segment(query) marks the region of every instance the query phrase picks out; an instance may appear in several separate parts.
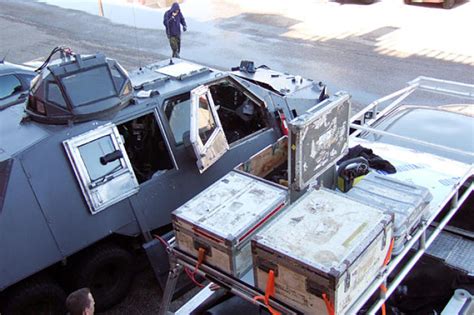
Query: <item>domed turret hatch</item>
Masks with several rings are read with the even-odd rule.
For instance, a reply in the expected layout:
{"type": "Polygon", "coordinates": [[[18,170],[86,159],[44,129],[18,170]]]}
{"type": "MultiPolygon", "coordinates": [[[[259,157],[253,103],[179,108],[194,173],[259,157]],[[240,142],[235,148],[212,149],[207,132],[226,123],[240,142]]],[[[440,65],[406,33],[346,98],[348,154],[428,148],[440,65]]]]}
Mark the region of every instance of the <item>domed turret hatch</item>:
{"type": "Polygon", "coordinates": [[[56,48],[41,67],[37,70],[40,74],[33,80],[26,111],[32,119],[43,123],[54,124],[64,124],[70,122],[80,122],[107,117],[114,114],[129,104],[133,96],[131,83],[128,74],[115,60],[109,59],[100,53],[93,55],[83,56],[73,53],[68,49],[56,48]],[[49,61],[56,52],[61,52],[61,58],[51,62],[49,61]]]}

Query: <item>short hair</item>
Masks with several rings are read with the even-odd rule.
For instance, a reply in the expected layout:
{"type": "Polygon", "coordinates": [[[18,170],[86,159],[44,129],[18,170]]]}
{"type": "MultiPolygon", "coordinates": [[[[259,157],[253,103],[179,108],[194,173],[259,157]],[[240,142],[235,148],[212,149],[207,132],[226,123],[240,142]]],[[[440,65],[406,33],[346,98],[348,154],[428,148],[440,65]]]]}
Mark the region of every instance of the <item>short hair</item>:
{"type": "Polygon", "coordinates": [[[71,315],[82,315],[85,310],[91,306],[91,302],[89,296],[90,292],[91,293],[89,288],[81,288],[69,294],[69,295],[66,300],[66,306],[70,314],[71,315]]]}

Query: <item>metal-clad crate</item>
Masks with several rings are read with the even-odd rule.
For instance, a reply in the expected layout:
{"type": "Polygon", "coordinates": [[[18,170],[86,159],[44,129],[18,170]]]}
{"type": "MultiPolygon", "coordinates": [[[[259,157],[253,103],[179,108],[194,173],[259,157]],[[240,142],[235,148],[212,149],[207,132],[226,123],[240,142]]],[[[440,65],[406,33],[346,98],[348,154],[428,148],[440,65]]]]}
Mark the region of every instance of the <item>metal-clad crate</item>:
{"type": "Polygon", "coordinates": [[[176,234],[177,248],[197,258],[199,248],[203,248],[205,252],[204,263],[221,270],[236,277],[240,277],[250,269],[252,263],[250,245],[250,238],[286,204],[288,192],[285,188],[251,176],[232,171],[172,213],[172,221],[176,234]]]}
{"type": "Polygon", "coordinates": [[[265,290],[269,269],[275,272],[275,298],[307,314],[327,314],[323,293],[337,314],[343,314],[377,276],[383,266],[384,260],[388,252],[392,234],[393,217],[378,210],[325,189],[309,191],[264,229],[256,235],[252,241],[252,253],[254,261],[254,271],[255,283],[261,290],[265,290]]]}
{"type": "Polygon", "coordinates": [[[425,214],[429,211],[429,204],[432,198],[431,194],[427,188],[405,182],[387,176],[370,173],[344,195],[358,201],[394,215],[394,239],[393,254],[395,255],[401,252],[410,232],[416,228],[425,214]]]}
{"type": "Polygon", "coordinates": [[[290,136],[289,134],[290,152],[290,159],[289,171],[291,187],[296,191],[304,190],[310,183],[332,166],[343,156],[347,153],[348,149],[349,122],[350,114],[350,94],[340,93],[334,101],[326,100],[320,103],[305,113],[289,122],[290,136]]]}

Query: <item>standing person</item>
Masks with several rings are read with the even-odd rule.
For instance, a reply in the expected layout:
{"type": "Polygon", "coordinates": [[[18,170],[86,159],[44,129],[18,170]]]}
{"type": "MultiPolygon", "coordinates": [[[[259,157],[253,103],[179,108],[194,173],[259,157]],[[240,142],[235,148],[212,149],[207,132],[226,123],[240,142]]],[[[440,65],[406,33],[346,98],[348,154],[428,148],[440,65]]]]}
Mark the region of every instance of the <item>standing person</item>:
{"type": "Polygon", "coordinates": [[[95,302],[89,288],[83,288],[77,290],[73,292],[67,297],[66,302],[66,307],[69,311],[69,315],[93,315],[95,310],[95,302]]]}
{"type": "Polygon", "coordinates": [[[166,33],[169,40],[172,51],[172,57],[180,58],[179,53],[180,53],[181,39],[180,41],[181,33],[181,26],[182,24],[184,33],[187,29],[186,21],[180,10],[179,4],[176,2],[172,4],[171,9],[165,12],[164,16],[163,23],[166,29],[166,33]]]}

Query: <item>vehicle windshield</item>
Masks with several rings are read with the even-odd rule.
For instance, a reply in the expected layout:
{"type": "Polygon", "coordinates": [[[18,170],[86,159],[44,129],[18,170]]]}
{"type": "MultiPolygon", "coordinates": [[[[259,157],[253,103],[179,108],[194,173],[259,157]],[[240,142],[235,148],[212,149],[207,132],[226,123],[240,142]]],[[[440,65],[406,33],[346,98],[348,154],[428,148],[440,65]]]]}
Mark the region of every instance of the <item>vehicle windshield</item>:
{"type": "MultiPolygon", "coordinates": [[[[391,132],[403,136],[408,137],[470,153],[474,153],[474,127],[472,123],[472,117],[466,115],[448,111],[422,107],[407,107],[379,123],[376,128],[381,130],[391,132]]],[[[366,134],[364,138],[406,147],[438,155],[470,164],[474,162],[473,157],[459,153],[448,151],[410,142],[392,137],[380,135],[366,134]]]]}
{"type": "Polygon", "coordinates": [[[100,67],[94,68],[87,71],[77,73],[66,77],[62,79],[63,86],[64,86],[71,101],[73,106],[77,107],[85,105],[112,97],[118,94],[113,81],[108,70],[104,65],[100,67]]]}

